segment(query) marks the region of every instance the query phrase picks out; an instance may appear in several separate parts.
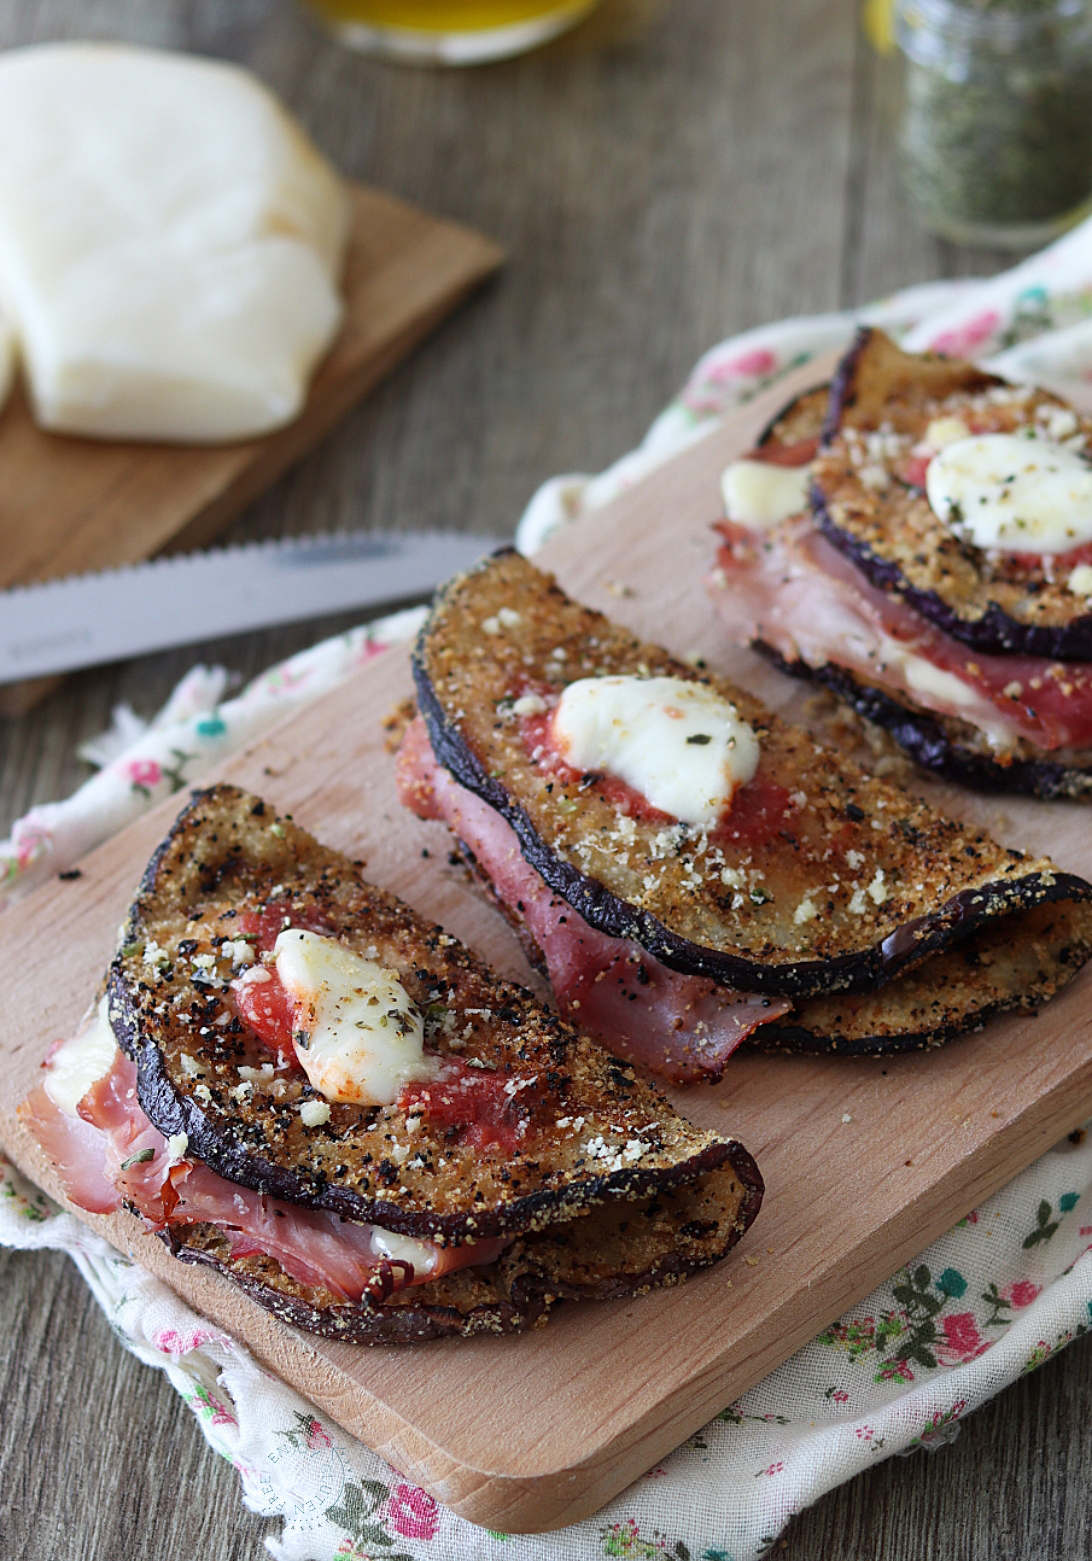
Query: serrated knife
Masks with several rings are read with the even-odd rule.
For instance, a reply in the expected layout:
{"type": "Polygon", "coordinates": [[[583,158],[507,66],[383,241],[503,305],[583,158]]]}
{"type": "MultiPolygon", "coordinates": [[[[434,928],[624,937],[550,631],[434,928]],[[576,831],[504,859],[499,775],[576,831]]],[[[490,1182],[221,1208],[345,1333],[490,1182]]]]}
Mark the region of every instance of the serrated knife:
{"type": "Polygon", "coordinates": [[[402,534],[350,533],[262,542],[168,557],[127,567],[0,591],[0,685],[129,658],[171,647],[281,624],[422,597],[502,544],[500,539],[468,534],[427,532],[402,534]]]}

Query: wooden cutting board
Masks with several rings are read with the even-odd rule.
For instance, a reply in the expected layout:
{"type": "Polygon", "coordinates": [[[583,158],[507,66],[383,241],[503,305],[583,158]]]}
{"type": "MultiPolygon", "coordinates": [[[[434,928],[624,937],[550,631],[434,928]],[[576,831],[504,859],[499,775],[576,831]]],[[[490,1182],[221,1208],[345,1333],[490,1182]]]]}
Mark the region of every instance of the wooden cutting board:
{"type": "MultiPolygon", "coordinates": [[[[1092,973],[1088,970],[1038,1017],[1005,1018],[932,1054],[877,1060],[736,1057],[721,1085],[672,1092],[694,1121],[736,1132],[756,1155],[767,1182],[767,1198],[755,1226],[725,1262],[682,1286],[629,1302],[560,1306],[547,1329],[519,1339],[480,1338],[397,1349],[346,1346],[308,1337],[279,1324],[217,1276],[180,1265],[129,1216],[82,1219],[144,1263],[410,1478],[467,1518],[496,1530],[523,1531],[563,1525],[589,1515],[1092,1112],[1092,973]]],[[[380,722],[411,686],[405,649],[396,649],[223,767],[219,774],[259,791],[333,845],[367,858],[368,873],[481,950],[502,972],[528,977],[512,933],[448,864],[446,832],[399,809],[380,722]]],[[[709,524],[718,512],[718,474],[725,461],[748,446],[784,392],[767,397],[549,546],[547,559],[568,589],[682,653],[695,650],[782,709],[800,709],[796,688],[749,655],[721,644],[700,580],[713,555],[709,524]]],[[[79,880],[50,884],[0,919],[1,1064],[0,1141],[20,1166],[57,1197],[57,1180],[14,1118],[14,1107],[38,1077],[41,1057],[52,1038],[72,1033],[106,963],[129,895],[175,808],[169,803],[88,857],[79,880]]],[[[1092,814],[1078,806],[987,801],[930,785],[929,794],[1014,842],[1052,852],[1065,867],[1092,875],[1092,814]]]]}
{"type": "MultiPolygon", "coordinates": [[[[175,445],[93,440],[45,432],[35,424],[21,386],[0,415],[0,588],[137,562],[160,552],[203,546],[320,439],[445,316],[502,262],[499,246],[471,229],[434,217],[377,190],[351,185],[354,214],[343,284],[347,312],[341,332],[314,376],[306,406],[295,422],[264,437],[228,445],[175,445]]],[[[0,689],[0,714],[20,714],[58,680],[41,679],[0,689]]]]}

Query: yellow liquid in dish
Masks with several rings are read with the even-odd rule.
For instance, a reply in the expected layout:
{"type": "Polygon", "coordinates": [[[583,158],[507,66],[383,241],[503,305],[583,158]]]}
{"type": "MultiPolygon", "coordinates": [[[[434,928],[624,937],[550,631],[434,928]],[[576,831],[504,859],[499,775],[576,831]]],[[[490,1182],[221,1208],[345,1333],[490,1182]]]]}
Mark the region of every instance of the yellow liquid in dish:
{"type": "Polygon", "coordinates": [[[518,53],[544,41],[578,22],[599,0],[309,0],[344,42],[364,50],[422,62],[462,64],[518,53]]]}
{"type": "Polygon", "coordinates": [[[366,25],[440,33],[487,30],[548,18],[573,9],[569,6],[541,0],[312,0],[316,8],[334,23],[362,23],[366,25]]]}

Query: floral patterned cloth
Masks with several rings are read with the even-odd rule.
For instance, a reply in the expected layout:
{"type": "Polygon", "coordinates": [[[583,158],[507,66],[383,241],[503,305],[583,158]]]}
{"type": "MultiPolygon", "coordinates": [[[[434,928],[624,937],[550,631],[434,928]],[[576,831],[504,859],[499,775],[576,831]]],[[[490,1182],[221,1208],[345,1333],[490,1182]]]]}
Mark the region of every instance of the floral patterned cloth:
{"type": "Polygon", "coordinates": [[[53,1205],[0,1157],[0,1242],[12,1247],[58,1247],[72,1254],[120,1341],[143,1361],[164,1371],[192,1411],[210,1445],[237,1468],[247,1507],[282,1520],[280,1534],[265,1541],[278,1561],[586,1561],[603,1556],[664,1561],[749,1561],[768,1552],[788,1519],[833,1486],[891,1454],[941,1446],[957,1434],[961,1418],[1089,1329],[1092,1317],[1092,1137],[1078,1130],[876,1291],[589,1520],[544,1536],[511,1536],[478,1528],[443,1508],[256,1364],[246,1349],[190,1311],[172,1292],[53,1205]]]}
{"type": "MultiPolygon", "coordinates": [[[[748,1561],[769,1551],[787,1520],[826,1491],[882,1458],[951,1441],[967,1413],[1092,1327],[1092,1138],[1078,1125],[1066,1139],[737,1402],[590,1520],[550,1535],[522,1537],[481,1530],[445,1510],[258,1366],[243,1347],[192,1313],[174,1294],[64,1213],[0,1157],[0,1244],[66,1250],[78,1265],[120,1340],[142,1360],[163,1370],[190,1407],[209,1443],[237,1468],[247,1506],[282,1521],[267,1547],[282,1561],[586,1561],[603,1556],[655,1561],[748,1561]]],[[[998,279],[925,284],[863,311],[783,321],[720,344],[700,361],[677,400],[657,419],[641,447],[601,475],[557,478],[535,494],[516,538],[527,553],[576,516],[595,509],[790,370],[847,341],[858,320],[880,324],[911,346],[969,353],[1015,377],[1033,376],[1092,406],[1092,221],[998,279]]],[[[86,751],[101,770],[69,800],[32,809],[0,847],[0,901],[16,897],[72,863],[157,801],[213,769],[219,760],[416,628],[422,616],[400,614],[323,643],[267,672],[230,700],[223,670],[196,668],[149,726],[121,708],[112,731],[86,751]]]]}

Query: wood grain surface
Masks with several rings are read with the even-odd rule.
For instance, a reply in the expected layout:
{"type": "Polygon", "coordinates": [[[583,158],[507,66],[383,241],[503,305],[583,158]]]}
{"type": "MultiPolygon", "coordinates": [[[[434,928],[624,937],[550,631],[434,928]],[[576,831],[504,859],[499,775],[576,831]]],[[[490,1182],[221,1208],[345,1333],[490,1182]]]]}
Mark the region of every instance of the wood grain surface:
{"type": "MultiPolygon", "coordinates": [[[[999,1187],[1092,1111],[1092,966],[1037,1016],[1009,1017],[938,1052],[883,1059],[736,1057],[720,1086],[671,1091],[678,1107],[702,1126],[728,1128],[755,1152],[768,1188],[759,1221],[731,1259],[684,1285],[628,1304],[561,1307],[548,1328],[519,1340],[484,1338],[402,1350],[370,1350],[301,1335],[277,1322],[217,1275],[180,1264],[130,1216],[80,1216],[252,1348],[259,1358],[445,1504],[484,1527],[516,1533],[557,1527],[587,1517],[999,1187]]],[[[369,879],[394,891],[525,983],[532,977],[509,926],[447,861],[448,834],[399,807],[383,718],[411,689],[407,650],[399,646],[214,772],[264,795],[325,841],[366,862],[369,879]]],[[[814,382],[815,365],[776,388],[614,502],[561,534],[543,556],[569,590],[681,654],[694,651],[792,716],[806,705],[798,687],[720,639],[701,585],[713,551],[719,472],[746,448],[787,395],[814,382]]],[[[169,800],[86,859],[80,879],[50,884],[0,918],[0,1144],[46,1191],[64,1201],[56,1175],[13,1113],[39,1079],[44,1038],[73,1033],[106,964],[124,908],[177,804],[169,800]]],[[[1092,836],[1075,828],[1084,810],[1025,802],[1006,807],[1003,832],[1077,872],[1092,876],[1092,836]]],[[[970,823],[995,823],[998,805],[949,788],[945,801],[970,823]]]]}
{"type": "MultiPolygon", "coordinates": [[[[597,470],[632,445],[710,342],[773,317],[847,305],[932,276],[996,270],[1005,257],[949,249],[921,234],[898,189],[893,152],[895,74],[857,39],[853,0],[608,0],[586,27],[536,55],[480,71],[443,74],[387,69],[340,51],[288,0],[0,0],[0,43],[89,34],[194,49],[250,63],[298,112],[321,144],[350,175],[494,235],[512,256],[504,275],[234,525],[232,539],[351,526],[444,526],[504,532],[540,480],[559,470],[597,470]]],[[[204,1561],[265,1555],[260,1539],[277,1525],[242,1510],[232,1469],[210,1455],[169,1385],[120,1350],[71,1265],[55,1255],[0,1254],[0,1375],[6,1411],[0,1422],[0,1528],[4,1556],[34,1561],[149,1554],[204,1561]]],[[[1092,1552],[1092,1511],[1083,1496],[1092,1466],[1085,1428],[1092,1412],[1092,1345],[1083,1340],[969,1420],[954,1448],[885,1463],[796,1518],[776,1550],[794,1561],[1081,1558],[1092,1552]]],[[[0,724],[0,805],[5,823],[34,801],[64,795],[87,774],[75,747],[107,723],[111,705],[122,698],[150,715],[195,656],[186,650],[76,677],[28,719],[0,724]]],[[[245,675],[348,622],[340,619],[208,645],[199,652],[245,675]]]]}

